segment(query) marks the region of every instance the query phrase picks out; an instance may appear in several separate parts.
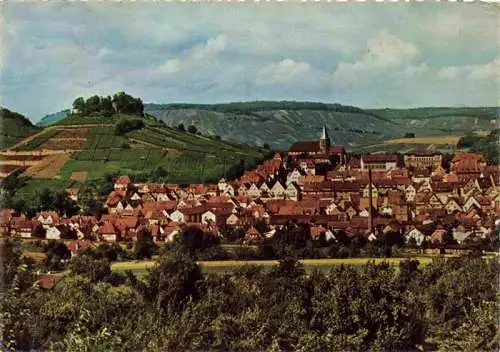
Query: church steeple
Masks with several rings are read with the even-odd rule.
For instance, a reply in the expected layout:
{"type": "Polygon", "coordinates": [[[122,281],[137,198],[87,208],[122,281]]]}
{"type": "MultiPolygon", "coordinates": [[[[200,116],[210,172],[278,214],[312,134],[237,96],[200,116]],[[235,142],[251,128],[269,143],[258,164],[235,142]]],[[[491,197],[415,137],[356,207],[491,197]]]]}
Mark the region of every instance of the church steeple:
{"type": "Polygon", "coordinates": [[[330,148],[330,139],[328,135],[326,126],[324,124],[323,127],[321,137],[319,143],[321,152],[326,153],[327,153],[330,148]]]}
{"type": "Polygon", "coordinates": [[[322,140],[329,140],[329,138],[326,127],[324,124],[323,127],[321,137],[322,140]]]}

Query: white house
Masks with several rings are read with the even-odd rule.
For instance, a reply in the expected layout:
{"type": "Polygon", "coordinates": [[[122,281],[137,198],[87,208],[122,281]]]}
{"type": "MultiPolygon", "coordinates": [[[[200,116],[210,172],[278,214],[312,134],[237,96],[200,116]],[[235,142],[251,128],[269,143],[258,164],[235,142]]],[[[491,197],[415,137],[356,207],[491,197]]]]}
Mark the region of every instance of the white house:
{"type": "Polygon", "coordinates": [[[287,199],[289,199],[297,201],[298,199],[299,192],[298,187],[294,184],[296,183],[289,183],[285,191],[285,196],[286,194],[287,199]]]}
{"type": "Polygon", "coordinates": [[[325,232],[325,240],[327,241],[332,240],[336,240],[336,238],[333,232],[329,229],[325,232]]]}
{"type": "Polygon", "coordinates": [[[363,209],[359,212],[359,216],[364,217],[368,217],[369,215],[369,211],[367,209],[363,209]]]}
{"type": "Polygon", "coordinates": [[[258,198],[261,196],[261,192],[259,188],[254,184],[256,183],[252,183],[247,193],[247,195],[251,198],[258,198]]]}
{"type": "Polygon", "coordinates": [[[247,196],[248,192],[248,190],[245,184],[242,183],[238,189],[238,195],[241,196],[247,196]]]}
{"type": "Polygon", "coordinates": [[[479,202],[473,197],[469,197],[469,198],[466,202],[463,207],[464,211],[467,212],[474,206],[478,209],[481,209],[481,206],[479,202]]]}
{"type": "Polygon", "coordinates": [[[137,194],[139,193],[135,192],[130,199],[133,200],[141,200],[141,197],[137,194]]]}
{"type": "Polygon", "coordinates": [[[56,220],[54,216],[52,214],[48,214],[42,213],[38,216],[37,220],[41,223],[43,227],[47,229],[48,228],[55,224],[56,220]]]}
{"type": "Polygon", "coordinates": [[[238,216],[234,214],[231,214],[226,220],[226,224],[230,226],[234,226],[238,224],[239,220],[238,216]]]}
{"type": "MultiPolygon", "coordinates": [[[[376,187],[372,184],[371,191],[373,199],[378,197],[378,191],[377,187],[376,187]]],[[[363,197],[369,197],[370,195],[369,185],[366,185],[364,189],[363,190],[363,197]]]]}
{"type": "Polygon", "coordinates": [[[465,231],[454,228],[452,234],[453,239],[457,241],[458,244],[461,244],[474,232],[470,231],[465,231]]]}
{"type": "Polygon", "coordinates": [[[405,197],[407,202],[412,202],[415,200],[416,192],[416,188],[412,185],[410,183],[410,185],[406,187],[405,192],[405,197]]]}
{"type": "Polygon", "coordinates": [[[266,182],[263,182],[260,187],[261,194],[269,193],[270,191],[270,190],[266,182]]]}
{"type": "Polygon", "coordinates": [[[171,199],[169,198],[167,193],[157,193],[156,198],[157,201],[159,202],[166,201],[170,201],[171,199]]]}
{"type": "Polygon", "coordinates": [[[61,231],[54,226],[47,228],[46,233],[46,239],[49,239],[60,240],[61,231]]]}
{"type": "Polygon", "coordinates": [[[448,214],[450,214],[456,211],[461,211],[462,209],[461,207],[455,199],[451,199],[451,197],[446,204],[445,207],[445,208],[448,214]]]}
{"type": "Polygon", "coordinates": [[[221,192],[225,192],[224,191],[227,185],[226,180],[223,178],[222,177],[219,181],[217,186],[219,191],[221,192]]]}
{"type": "Polygon", "coordinates": [[[296,169],[295,169],[287,175],[286,185],[288,186],[291,183],[298,183],[300,179],[301,175],[301,173],[296,169]]]}
{"type": "Polygon", "coordinates": [[[416,228],[413,228],[404,235],[407,243],[413,238],[418,246],[420,246],[423,242],[425,240],[425,236],[421,231],[416,228]]]}
{"type": "Polygon", "coordinates": [[[212,211],[208,210],[202,214],[202,224],[215,223],[216,221],[216,216],[212,211]]]}
{"type": "Polygon", "coordinates": [[[382,207],[380,212],[382,213],[380,214],[392,216],[392,207],[389,203],[388,205],[386,205],[382,207]]]}
{"type": "Polygon", "coordinates": [[[285,193],[285,189],[284,188],[278,180],[273,186],[271,189],[271,194],[273,198],[283,198],[285,193]]]}
{"type": "Polygon", "coordinates": [[[235,190],[233,186],[229,184],[226,184],[226,186],[223,192],[224,195],[232,196],[231,197],[235,195],[235,190]]]}
{"type": "Polygon", "coordinates": [[[183,213],[180,210],[176,210],[169,215],[169,216],[172,221],[179,223],[184,223],[185,221],[185,217],[183,213]]]}

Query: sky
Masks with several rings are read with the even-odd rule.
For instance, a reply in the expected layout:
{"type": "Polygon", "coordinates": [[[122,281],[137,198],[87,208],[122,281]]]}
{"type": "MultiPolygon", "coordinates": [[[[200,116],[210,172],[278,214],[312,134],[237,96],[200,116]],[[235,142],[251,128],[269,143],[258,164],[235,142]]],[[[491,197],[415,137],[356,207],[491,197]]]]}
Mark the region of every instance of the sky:
{"type": "Polygon", "coordinates": [[[423,106],[498,106],[500,74],[499,7],[493,4],[436,2],[416,3],[275,3],[259,2],[255,3],[111,2],[24,3],[2,2],[0,6],[0,104],[36,121],[47,114],[70,108],[76,96],[111,95],[122,90],[147,102],[164,103],[210,103],[257,100],[289,100],[347,104],[367,108],[403,108],[423,106]]]}

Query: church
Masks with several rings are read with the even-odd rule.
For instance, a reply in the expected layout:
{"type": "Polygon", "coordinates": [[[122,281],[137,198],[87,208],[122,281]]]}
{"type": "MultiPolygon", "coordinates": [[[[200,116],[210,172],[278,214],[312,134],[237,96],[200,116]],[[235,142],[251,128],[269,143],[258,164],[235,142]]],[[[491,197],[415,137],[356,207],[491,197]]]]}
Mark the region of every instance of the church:
{"type": "Polygon", "coordinates": [[[288,151],[288,155],[295,156],[301,155],[305,155],[316,158],[320,157],[328,158],[331,156],[336,156],[340,158],[341,162],[345,161],[345,150],[343,146],[332,145],[328,134],[326,126],[323,127],[320,139],[316,141],[299,141],[293,144],[288,151]]]}

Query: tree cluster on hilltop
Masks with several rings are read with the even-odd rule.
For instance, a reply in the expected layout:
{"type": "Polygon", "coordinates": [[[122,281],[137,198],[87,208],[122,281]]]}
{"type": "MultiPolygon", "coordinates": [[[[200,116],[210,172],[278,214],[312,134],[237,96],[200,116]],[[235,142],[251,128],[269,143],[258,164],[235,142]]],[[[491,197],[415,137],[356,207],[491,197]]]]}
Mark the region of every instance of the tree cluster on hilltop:
{"type": "MultiPolygon", "coordinates": [[[[366,351],[374,350],[415,351],[499,350],[497,293],[499,266],[497,261],[471,256],[438,259],[426,266],[419,265],[418,261],[405,261],[397,268],[386,263],[357,266],[336,266],[326,273],[317,271],[307,274],[301,264],[292,258],[284,258],[277,267],[244,266],[230,273],[204,274],[199,265],[188,256],[177,254],[164,256],[140,278],[128,271],[124,275],[112,271],[109,264],[109,246],[95,251],[82,251],[70,261],[68,273],[50,290],[42,290],[35,284],[37,264],[23,256],[18,243],[9,239],[0,242],[2,285],[0,299],[0,345],[3,350],[58,350],[82,351],[105,350],[135,351],[139,350],[162,351],[210,350],[255,351],[366,351]]],[[[58,259],[67,260],[68,255],[61,243],[51,243],[49,265],[58,259]]]]}
{"type": "Polygon", "coordinates": [[[84,115],[88,115],[96,113],[101,113],[105,115],[110,116],[115,113],[143,115],[144,107],[142,100],[139,98],[135,98],[124,92],[118,92],[113,97],[109,96],[104,97],[96,95],[90,97],[86,99],[82,97],[77,97],[73,103],[73,113],[84,115]]]}

